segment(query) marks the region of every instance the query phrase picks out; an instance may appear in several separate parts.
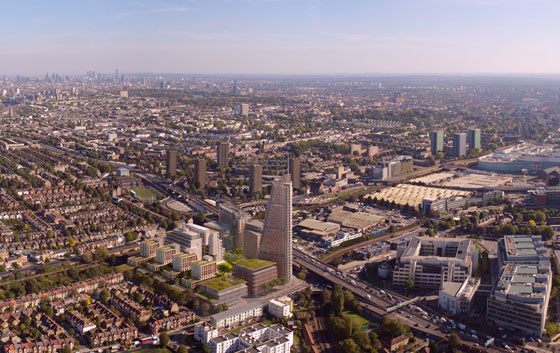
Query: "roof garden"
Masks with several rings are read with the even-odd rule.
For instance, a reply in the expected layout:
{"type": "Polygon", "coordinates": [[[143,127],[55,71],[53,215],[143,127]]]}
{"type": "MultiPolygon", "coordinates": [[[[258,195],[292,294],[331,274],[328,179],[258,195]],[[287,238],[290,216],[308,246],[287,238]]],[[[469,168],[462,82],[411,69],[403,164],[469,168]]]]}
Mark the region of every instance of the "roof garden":
{"type": "Polygon", "coordinates": [[[219,291],[224,290],[237,285],[245,283],[245,281],[234,277],[226,278],[222,277],[218,277],[205,282],[204,281],[204,285],[217,291],[219,291]]]}
{"type": "Polygon", "coordinates": [[[234,264],[248,268],[252,270],[256,270],[276,264],[273,262],[257,259],[241,259],[236,261],[235,260],[234,264]]]}

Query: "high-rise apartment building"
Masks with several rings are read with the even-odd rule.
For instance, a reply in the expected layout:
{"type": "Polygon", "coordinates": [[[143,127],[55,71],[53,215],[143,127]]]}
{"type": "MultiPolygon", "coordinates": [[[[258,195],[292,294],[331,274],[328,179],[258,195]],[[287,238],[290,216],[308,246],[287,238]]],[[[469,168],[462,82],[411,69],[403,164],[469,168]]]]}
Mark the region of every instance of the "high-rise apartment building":
{"type": "Polygon", "coordinates": [[[140,243],[140,255],[143,257],[154,257],[156,253],[156,249],[160,246],[159,242],[154,240],[145,240],[140,243]]]}
{"type": "Polygon", "coordinates": [[[236,105],[234,109],[236,114],[239,115],[244,116],[248,116],[249,114],[249,104],[243,103],[243,104],[236,105]]]}
{"type": "Polygon", "coordinates": [[[177,163],[178,151],[176,150],[167,150],[166,155],[166,173],[168,177],[171,177],[176,176],[177,172],[177,163]]]}
{"type": "Polygon", "coordinates": [[[461,157],[466,155],[466,143],[467,137],[465,133],[457,133],[453,135],[453,155],[456,157],[461,157]]]}
{"type": "Polygon", "coordinates": [[[221,203],[220,208],[219,221],[226,225],[230,230],[230,235],[233,239],[233,249],[229,249],[234,251],[237,247],[245,251],[244,237],[245,231],[245,227],[246,223],[250,220],[250,216],[240,208],[233,204],[225,203],[221,203]]]}
{"type": "Polygon", "coordinates": [[[195,183],[198,183],[200,188],[204,188],[206,185],[206,160],[202,158],[198,158],[195,160],[194,167],[194,177],[195,183]]]}
{"type": "Polygon", "coordinates": [[[468,131],[469,149],[471,150],[476,149],[480,149],[481,147],[481,130],[479,129],[472,129],[468,131]]]}
{"type": "Polygon", "coordinates": [[[229,143],[227,142],[219,142],[217,146],[217,159],[218,167],[224,168],[224,169],[229,167],[229,143]]]}
{"type": "Polygon", "coordinates": [[[294,189],[299,189],[301,185],[301,163],[299,158],[291,158],[289,159],[288,168],[288,172],[290,173],[292,185],[294,189]]]}
{"type": "Polygon", "coordinates": [[[262,192],[262,165],[251,165],[249,171],[249,194],[252,195],[257,192],[262,192]]]}
{"type": "Polygon", "coordinates": [[[278,276],[290,280],[292,275],[292,183],[280,179],[273,181],[271,196],[267,209],[264,224],[259,255],[259,259],[275,262],[278,268],[278,276]]]}
{"type": "Polygon", "coordinates": [[[440,131],[434,131],[430,133],[430,145],[431,155],[436,155],[438,151],[439,152],[443,151],[444,138],[444,134],[442,130],[438,130],[440,131]]]}

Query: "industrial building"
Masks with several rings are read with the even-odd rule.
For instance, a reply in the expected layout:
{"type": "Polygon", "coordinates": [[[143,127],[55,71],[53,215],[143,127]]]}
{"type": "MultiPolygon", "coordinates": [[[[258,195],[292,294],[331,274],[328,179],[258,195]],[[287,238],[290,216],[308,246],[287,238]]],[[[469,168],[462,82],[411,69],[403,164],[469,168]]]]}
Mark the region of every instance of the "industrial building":
{"type": "Polygon", "coordinates": [[[417,207],[421,206],[424,199],[443,199],[461,197],[470,197],[473,193],[465,191],[437,188],[406,184],[400,184],[396,186],[383,189],[375,193],[369,195],[369,197],[379,200],[384,200],[389,203],[394,202],[398,205],[408,205],[413,207],[417,207]]]}
{"type": "Polygon", "coordinates": [[[517,145],[503,148],[495,151],[491,154],[485,156],[479,157],[478,162],[479,169],[486,171],[494,172],[520,174],[522,173],[535,174],[544,169],[555,167],[560,165],[560,151],[557,147],[552,145],[523,143],[517,145]]]}

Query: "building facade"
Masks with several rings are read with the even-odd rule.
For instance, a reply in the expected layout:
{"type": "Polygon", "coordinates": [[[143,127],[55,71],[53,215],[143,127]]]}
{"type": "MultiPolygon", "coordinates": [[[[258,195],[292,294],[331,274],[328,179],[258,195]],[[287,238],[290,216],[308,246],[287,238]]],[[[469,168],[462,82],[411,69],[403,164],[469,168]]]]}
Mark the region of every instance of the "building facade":
{"type": "Polygon", "coordinates": [[[271,197],[267,209],[259,253],[259,259],[277,263],[279,277],[284,277],[289,281],[292,275],[292,187],[291,182],[286,182],[280,179],[278,179],[273,182],[271,197]]]}

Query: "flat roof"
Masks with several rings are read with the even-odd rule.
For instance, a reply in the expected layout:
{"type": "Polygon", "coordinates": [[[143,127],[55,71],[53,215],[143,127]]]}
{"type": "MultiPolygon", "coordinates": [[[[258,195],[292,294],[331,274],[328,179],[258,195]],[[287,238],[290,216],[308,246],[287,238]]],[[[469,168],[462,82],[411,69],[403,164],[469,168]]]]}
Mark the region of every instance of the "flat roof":
{"type": "Polygon", "coordinates": [[[237,306],[226,311],[215,314],[211,316],[211,320],[212,319],[216,321],[228,318],[229,317],[235,315],[252,310],[253,310],[259,307],[264,307],[264,304],[260,302],[251,302],[249,303],[241,306],[237,306]]]}
{"type": "Polygon", "coordinates": [[[226,278],[222,277],[219,277],[212,279],[203,283],[203,285],[207,286],[216,290],[219,291],[236,286],[237,285],[245,283],[245,281],[234,277],[226,278]]]}
{"type": "Polygon", "coordinates": [[[270,266],[276,264],[273,262],[257,259],[241,259],[236,261],[232,264],[242,266],[248,268],[252,270],[256,270],[270,266]]]}

